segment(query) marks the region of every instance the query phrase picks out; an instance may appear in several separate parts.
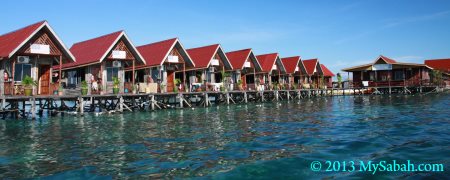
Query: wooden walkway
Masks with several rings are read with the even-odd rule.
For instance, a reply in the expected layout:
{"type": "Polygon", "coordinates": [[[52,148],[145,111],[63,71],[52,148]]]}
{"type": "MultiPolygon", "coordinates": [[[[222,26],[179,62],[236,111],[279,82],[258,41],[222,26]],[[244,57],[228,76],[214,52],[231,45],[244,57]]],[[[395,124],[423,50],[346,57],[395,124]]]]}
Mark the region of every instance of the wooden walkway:
{"type": "Polygon", "coordinates": [[[73,95],[57,96],[59,95],[35,96],[1,96],[0,114],[3,119],[10,117],[14,119],[21,118],[29,118],[34,119],[38,116],[43,116],[44,111],[51,116],[59,114],[63,116],[66,114],[83,115],[85,113],[95,113],[99,114],[106,113],[120,113],[126,111],[138,111],[192,107],[205,107],[222,104],[233,104],[255,102],[264,102],[290,100],[299,100],[304,98],[308,98],[321,96],[352,95],[377,94],[389,94],[393,93],[402,94],[427,93],[435,91],[440,88],[432,87],[408,88],[403,87],[389,87],[363,88],[340,89],[336,88],[322,89],[275,90],[257,91],[198,92],[163,93],[141,94],[128,94],[88,95],[82,96],[73,95]]]}

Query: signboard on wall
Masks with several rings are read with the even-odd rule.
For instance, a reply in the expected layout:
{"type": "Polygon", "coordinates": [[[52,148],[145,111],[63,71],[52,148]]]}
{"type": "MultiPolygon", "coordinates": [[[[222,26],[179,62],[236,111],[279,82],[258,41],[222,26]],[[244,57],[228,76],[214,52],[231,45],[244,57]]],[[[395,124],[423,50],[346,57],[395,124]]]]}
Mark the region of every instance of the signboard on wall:
{"type": "Polygon", "coordinates": [[[49,45],[41,44],[32,44],[30,47],[30,52],[36,54],[50,54],[50,49],[49,45]]]}
{"type": "Polygon", "coordinates": [[[244,63],[244,67],[249,68],[251,67],[250,61],[249,63],[248,61],[244,63]]]}
{"type": "Polygon", "coordinates": [[[214,66],[219,66],[219,60],[217,59],[212,59],[211,61],[211,65],[214,66]]]}
{"type": "Polygon", "coordinates": [[[178,56],[169,55],[168,58],[168,62],[173,63],[178,63],[178,56]]]}
{"type": "Polygon", "coordinates": [[[113,50],[112,53],[112,58],[117,59],[125,59],[126,57],[126,53],[125,51],[117,50],[113,50]]]}
{"type": "Polygon", "coordinates": [[[376,71],[379,70],[392,70],[392,64],[375,64],[372,66],[372,70],[376,71]]]}

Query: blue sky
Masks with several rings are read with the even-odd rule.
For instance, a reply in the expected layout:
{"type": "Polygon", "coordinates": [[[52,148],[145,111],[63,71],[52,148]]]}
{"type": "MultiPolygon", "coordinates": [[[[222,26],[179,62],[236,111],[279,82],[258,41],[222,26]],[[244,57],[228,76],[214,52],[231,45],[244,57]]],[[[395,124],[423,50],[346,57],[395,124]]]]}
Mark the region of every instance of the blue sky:
{"type": "Polygon", "coordinates": [[[95,0],[85,1],[14,1],[2,1],[2,13],[0,13],[0,35],[40,20],[47,20],[69,48],[74,43],[119,30],[124,29],[136,46],[178,36],[185,47],[189,48],[218,43],[227,51],[231,51],[246,48],[252,48],[256,54],[279,52],[282,57],[301,55],[302,59],[317,58],[335,73],[346,67],[373,61],[378,55],[382,54],[400,61],[422,63],[425,58],[450,58],[450,0],[432,0],[384,1],[380,0],[354,1],[341,0],[337,1],[233,1],[229,0],[215,1],[186,0],[158,1],[99,1],[95,0]]]}

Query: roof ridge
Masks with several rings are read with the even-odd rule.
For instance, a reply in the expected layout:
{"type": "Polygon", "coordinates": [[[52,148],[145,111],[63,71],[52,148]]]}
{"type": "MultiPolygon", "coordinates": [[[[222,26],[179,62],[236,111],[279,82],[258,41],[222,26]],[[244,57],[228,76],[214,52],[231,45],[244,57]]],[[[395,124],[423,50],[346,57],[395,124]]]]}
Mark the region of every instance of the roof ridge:
{"type": "Polygon", "coordinates": [[[157,44],[173,40],[178,40],[178,37],[174,37],[176,38],[172,38],[159,41],[146,44],[138,46],[137,45],[137,49],[139,47],[144,47],[157,44]]]}
{"type": "Polygon", "coordinates": [[[103,35],[89,39],[83,41],[77,42],[72,45],[72,47],[75,45],[88,42],[94,40],[100,39],[105,37],[110,36],[117,33],[124,33],[124,30],[120,30],[115,32],[114,32],[103,35]]]}

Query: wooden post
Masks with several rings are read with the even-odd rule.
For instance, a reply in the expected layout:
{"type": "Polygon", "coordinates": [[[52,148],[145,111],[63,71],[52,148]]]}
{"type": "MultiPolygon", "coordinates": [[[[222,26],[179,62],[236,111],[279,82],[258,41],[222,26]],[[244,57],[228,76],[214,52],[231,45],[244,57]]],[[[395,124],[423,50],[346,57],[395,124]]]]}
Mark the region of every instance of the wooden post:
{"type": "Polygon", "coordinates": [[[62,72],[62,56],[59,56],[59,80],[58,81],[61,86],[62,72]]]}
{"type": "Polygon", "coordinates": [[[180,103],[179,101],[180,108],[183,108],[183,96],[181,92],[178,94],[179,99],[180,103]]]}
{"type": "Polygon", "coordinates": [[[186,84],[186,78],[187,80],[185,66],[185,62],[183,62],[183,88],[184,86],[183,90],[186,92],[187,85],[186,84]]]}
{"type": "Polygon", "coordinates": [[[230,103],[229,98],[230,98],[229,93],[230,92],[226,92],[227,105],[228,104],[230,103]]]}
{"type": "Polygon", "coordinates": [[[151,95],[151,109],[154,110],[155,110],[155,96],[153,95],[151,95]]]}
{"type": "Polygon", "coordinates": [[[135,84],[135,59],[133,59],[132,64],[132,89],[135,84]]]}
{"type": "Polygon", "coordinates": [[[34,120],[36,117],[36,102],[34,97],[31,97],[30,99],[31,105],[31,109],[32,119],[34,120]]]}
{"type": "Polygon", "coordinates": [[[204,106],[205,104],[205,107],[209,106],[209,99],[208,94],[206,91],[204,94],[205,101],[204,106]]]}
{"type": "Polygon", "coordinates": [[[279,99],[278,95],[279,97],[278,91],[274,91],[275,95],[275,98],[277,102],[279,99]]]}
{"type": "Polygon", "coordinates": [[[79,104],[79,110],[81,115],[85,114],[84,113],[84,106],[83,99],[80,95],[78,98],[79,104]]]}
{"type": "Polygon", "coordinates": [[[123,105],[124,99],[123,101],[123,96],[120,96],[119,99],[119,111],[122,112],[123,112],[123,105]]]}
{"type": "Polygon", "coordinates": [[[248,101],[248,99],[246,91],[244,91],[244,100],[246,104],[248,101]]]}

